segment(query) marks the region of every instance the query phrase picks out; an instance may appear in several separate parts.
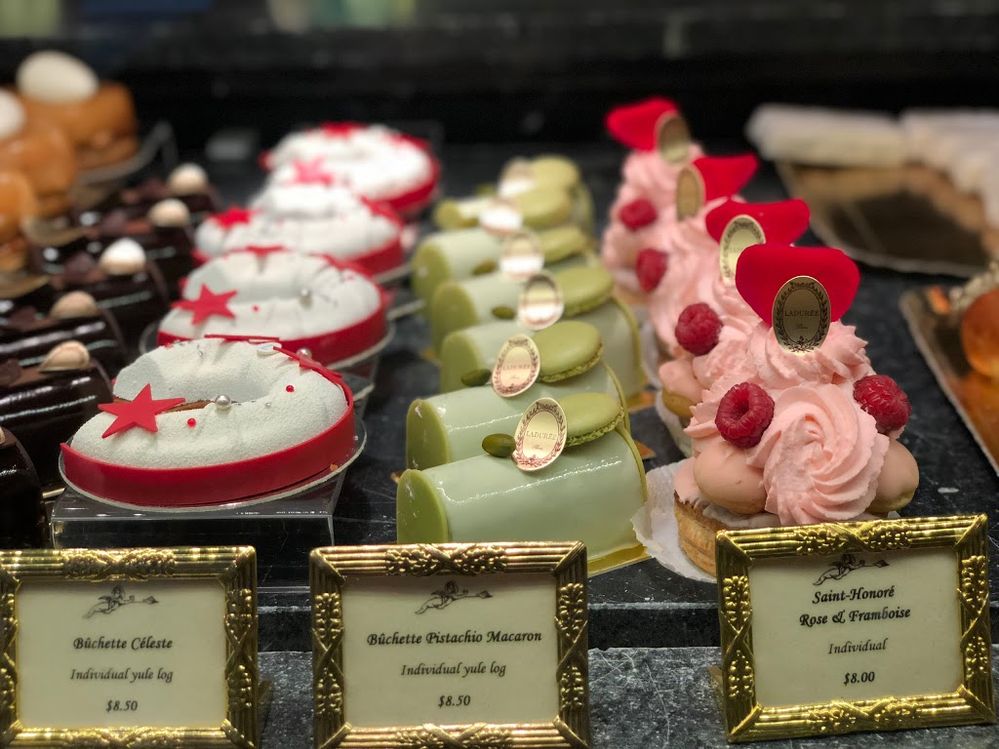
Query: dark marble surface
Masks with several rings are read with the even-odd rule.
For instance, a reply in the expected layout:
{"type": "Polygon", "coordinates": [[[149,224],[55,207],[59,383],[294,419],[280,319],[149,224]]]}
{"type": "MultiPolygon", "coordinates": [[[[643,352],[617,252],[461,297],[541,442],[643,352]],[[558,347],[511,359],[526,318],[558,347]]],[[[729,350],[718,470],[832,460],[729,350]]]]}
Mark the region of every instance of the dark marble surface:
{"type": "MultiPolygon", "coordinates": [[[[719,652],[713,648],[673,648],[667,649],[619,648],[590,651],[590,669],[592,740],[593,749],[665,749],[669,747],[727,747],[718,699],[707,669],[719,663],[719,652]]],[[[261,653],[261,676],[273,683],[273,698],[262,742],[264,748],[298,749],[311,746],[311,654],[298,652],[261,653]]],[[[776,749],[846,749],[850,747],[905,747],[913,749],[974,749],[999,746],[999,729],[995,726],[975,726],[781,741],[765,744],[776,749]]]]}
{"type": "MultiPolygon", "coordinates": [[[[860,335],[870,341],[868,351],[877,371],[893,376],[909,392],[914,412],[902,440],[919,462],[922,483],[905,515],[942,515],[989,512],[993,544],[998,537],[996,499],[999,480],[939,388],[916,348],[898,308],[899,294],[912,287],[945,279],[864,268],[860,292],[845,320],[858,326],[860,335]]],[[[366,417],[369,439],[365,453],[349,472],[333,519],[336,544],[393,543],[395,485],[389,475],[403,467],[404,416],[411,399],[436,391],[436,368],[419,355],[428,343],[427,328],[418,316],[400,320],[397,337],[384,355],[366,417]]],[[[591,626],[590,643],[596,648],[691,646],[717,644],[718,638],[714,585],[691,581],[649,561],[590,579],[591,626]]],[[[261,598],[261,645],[266,649],[307,649],[308,613],[303,591],[264,592],[261,598]]],[[[471,192],[475,185],[493,179],[506,159],[526,151],[515,146],[453,146],[443,151],[447,194],[459,195],[471,192]]],[[[609,146],[567,147],[534,145],[529,152],[563,152],[577,160],[594,195],[599,216],[604,216],[616,188],[623,152],[609,146]]],[[[650,468],[681,458],[652,409],[633,415],[633,433],[658,455],[646,465],[650,468]]],[[[745,193],[751,200],[778,200],[784,193],[773,172],[764,166],[745,193]]],[[[236,197],[244,195],[252,182],[244,170],[218,177],[225,192],[236,197]]],[[[997,580],[999,557],[992,555],[992,580],[997,580]]],[[[732,151],[733,144],[718,144],[717,151],[732,151]]]]}

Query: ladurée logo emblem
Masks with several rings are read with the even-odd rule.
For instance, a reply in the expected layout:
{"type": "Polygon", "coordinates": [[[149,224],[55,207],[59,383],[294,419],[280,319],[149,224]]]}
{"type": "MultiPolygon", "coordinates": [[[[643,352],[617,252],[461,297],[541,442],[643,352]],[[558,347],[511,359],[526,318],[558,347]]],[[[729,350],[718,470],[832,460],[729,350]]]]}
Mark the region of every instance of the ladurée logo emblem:
{"type": "Polygon", "coordinates": [[[803,354],[821,346],[828,333],[830,324],[830,301],[827,291],[819,281],[809,276],[797,276],[785,282],[776,295],[773,306],[773,330],[778,341],[783,348],[795,353],[803,354]]]}
{"type": "Polygon", "coordinates": [[[98,603],[94,604],[82,617],[88,619],[98,614],[107,615],[111,614],[125,606],[136,604],[155,605],[160,603],[153,595],[140,599],[126,593],[122,585],[115,585],[109,594],[98,596],[98,603]]]}
{"type": "Polygon", "coordinates": [[[528,279],[520,296],[518,306],[518,321],[522,326],[532,330],[540,330],[548,327],[560,319],[564,310],[564,303],[561,290],[554,278],[546,273],[538,273],[528,279]]]}
{"type": "Polygon", "coordinates": [[[681,221],[694,216],[700,211],[704,204],[705,189],[702,178],[697,170],[690,166],[685,166],[678,175],[676,190],[676,210],[677,220],[681,221]]]}
{"type": "Polygon", "coordinates": [[[540,271],[544,265],[544,256],[537,236],[532,232],[525,230],[515,232],[504,239],[502,247],[499,268],[508,277],[517,281],[525,281],[540,271]]]}
{"type": "Polygon", "coordinates": [[[746,214],[734,217],[725,228],[720,241],[720,269],[722,279],[729,284],[734,283],[738,258],[745,249],[750,246],[764,243],[766,239],[763,229],[756,220],[746,214]]]}
{"type": "Polygon", "coordinates": [[[671,164],[683,163],[688,158],[691,140],[689,129],[684,119],[678,113],[666,113],[656,122],[656,139],[658,152],[665,161],[671,164]]]}
{"type": "Polygon", "coordinates": [[[534,341],[528,335],[518,334],[508,339],[502,346],[497,356],[491,379],[492,386],[496,393],[503,397],[513,397],[524,392],[534,384],[540,372],[540,353],[534,341]]]}
{"type": "Polygon", "coordinates": [[[535,471],[545,468],[556,460],[562,452],[566,444],[567,430],[565,413],[557,401],[551,398],[541,398],[530,405],[521,418],[514,435],[515,448],[512,457],[517,466],[524,471],[535,471]]]}
{"type": "Polygon", "coordinates": [[[820,575],[813,585],[820,586],[829,580],[841,580],[852,572],[861,569],[881,568],[889,566],[889,561],[882,559],[871,561],[850,553],[845,553],[838,559],[832,562],[831,566],[820,575]]]}
{"type": "Polygon", "coordinates": [[[465,588],[460,588],[455,581],[449,580],[440,588],[433,591],[431,595],[420,607],[415,613],[420,616],[430,610],[443,610],[458,601],[469,599],[488,599],[493,597],[491,593],[484,589],[474,593],[465,588]]]}

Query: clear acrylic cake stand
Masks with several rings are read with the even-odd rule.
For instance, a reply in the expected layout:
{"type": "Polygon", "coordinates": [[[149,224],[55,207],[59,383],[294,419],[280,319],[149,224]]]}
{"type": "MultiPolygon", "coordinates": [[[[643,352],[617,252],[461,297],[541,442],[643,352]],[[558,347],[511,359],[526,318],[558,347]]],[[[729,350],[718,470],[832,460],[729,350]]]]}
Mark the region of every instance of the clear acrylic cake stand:
{"type": "Polygon", "coordinates": [[[335,472],[309,481],[298,487],[241,502],[207,508],[156,509],[110,502],[93,497],[69,486],[55,501],[51,515],[51,534],[55,548],[107,548],[157,546],[251,545],[257,549],[259,586],[271,588],[297,587],[307,584],[309,555],[312,549],[334,543],[332,515],[341,491],[347,468],[363,449],[366,437],[362,422],[358,418],[355,450],[352,458],[335,472]]]}

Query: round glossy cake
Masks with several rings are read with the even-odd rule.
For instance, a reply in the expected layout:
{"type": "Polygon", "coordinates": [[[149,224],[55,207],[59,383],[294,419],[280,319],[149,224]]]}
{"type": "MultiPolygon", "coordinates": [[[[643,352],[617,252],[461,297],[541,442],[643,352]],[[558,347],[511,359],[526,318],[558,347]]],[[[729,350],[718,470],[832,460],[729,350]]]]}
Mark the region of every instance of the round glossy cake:
{"type": "Polygon", "coordinates": [[[161,344],[213,335],[267,337],[279,340],[290,350],[308,349],[316,360],[329,364],[339,363],[373,348],[384,339],[387,329],[385,296],[379,287],[362,272],[337,263],[326,256],[301,254],[278,250],[245,250],[229,253],[198,268],[186,280],[182,297],[160,324],[158,339],[161,344]]]}
{"type": "Polygon", "coordinates": [[[422,210],[430,201],[439,179],[439,165],[424,142],[382,126],[346,122],[332,123],[287,135],[262,159],[266,167],[274,170],[274,178],[282,179],[294,174],[297,168],[322,168],[338,182],[369,198],[386,202],[401,213],[411,214],[422,210]]]}
{"type": "Polygon", "coordinates": [[[337,376],[314,362],[270,343],[257,344],[215,338],[193,341],[157,348],[121,371],[114,385],[115,402],[100,405],[102,412],[85,423],[63,448],[64,476],[72,486],[94,496],[124,503],[163,507],[214,504],[255,498],[309,481],[346,462],[354,452],[353,395],[337,376]]]}
{"type": "Polygon", "coordinates": [[[404,261],[401,240],[402,220],[388,207],[358,197],[343,187],[328,187],[321,184],[273,183],[255,200],[253,209],[232,208],[209,218],[198,227],[195,237],[199,255],[204,259],[216,257],[229,251],[254,246],[280,246],[296,252],[319,253],[356,263],[370,273],[376,274],[397,268],[404,261]]]}

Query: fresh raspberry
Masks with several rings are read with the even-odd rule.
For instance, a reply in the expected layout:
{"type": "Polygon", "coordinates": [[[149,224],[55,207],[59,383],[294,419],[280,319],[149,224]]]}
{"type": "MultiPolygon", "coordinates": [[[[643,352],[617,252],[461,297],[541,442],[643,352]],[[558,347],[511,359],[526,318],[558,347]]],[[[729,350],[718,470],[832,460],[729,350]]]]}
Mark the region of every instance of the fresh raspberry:
{"type": "Polygon", "coordinates": [[[647,248],[639,252],[636,259],[636,272],[640,288],[647,293],[655,289],[666,272],[668,267],[668,258],[667,253],[655,249],[647,248]]]}
{"type": "Polygon", "coordinates": [[[749,382],[743,382],[734,386],[722,397],[716,413],[715,424],[723,438],[738,447],[746,449],[756,446],[760,441],[764,432],[771,422],[774,414],[774,400],[759,386],[749,382]]]}
{"type": "Polygon", "coordinates": [[[911,414],[911,404],[906,394],[889,375],[871,375],[860,379],[854,385],[853,394],[856,401],[860,404],[861,408],[875,418],[879,432],[887,434],[898,430],[905,426],[911,414]]]}
{"type": "Polygon", "coordinates": [[[675,335],[678,343],[686,350],[696,356],[707,354],[717,345],[722,325],[720,318],[706,303],[695,303],[684,308],[675,327],[675,335]]]}
{"type": "Polygon", "coordinates": [[[620,207],[618,214],[619,220],[625,224],[631,231],[635,231],[654,222],[657,218],[657,211],[655,207],[649,200],[642,198],[638,198],[620,207]]]}

